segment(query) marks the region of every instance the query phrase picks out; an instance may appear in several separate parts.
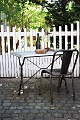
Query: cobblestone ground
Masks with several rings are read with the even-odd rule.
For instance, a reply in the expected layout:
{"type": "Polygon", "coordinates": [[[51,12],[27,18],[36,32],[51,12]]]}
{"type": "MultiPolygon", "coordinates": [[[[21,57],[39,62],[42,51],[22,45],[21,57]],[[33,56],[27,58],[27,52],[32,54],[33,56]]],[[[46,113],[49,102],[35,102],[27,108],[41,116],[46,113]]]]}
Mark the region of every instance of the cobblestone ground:
{"type": "Polygon", "coordinates": [[[60,93],[57,92],[57,81],[56,79],[53,83],[53,105],[50,104],[49,91],[49,82],[43,83],[43,92],[41,96],[40,97],[38,88],[39,82],[39,80],[33,79],[25,86],[25,90],[23,95],[22,93],[21,96],[18,96],[18,91],[20,79],[13,78],[9,79],[5,78],[0,78],[0,120],[80,120],[80,80],[79,78],[75,78],[76,97],[76,99],[74,102],[72,99],[72,92],[71,81],[68,77],[68,88],[70,91],[68,95],[66,92],[64,83],[64,81],[60,90],[60,93]],[[35,81],[35,84],[33,84],[33,81],[35,81]]]}

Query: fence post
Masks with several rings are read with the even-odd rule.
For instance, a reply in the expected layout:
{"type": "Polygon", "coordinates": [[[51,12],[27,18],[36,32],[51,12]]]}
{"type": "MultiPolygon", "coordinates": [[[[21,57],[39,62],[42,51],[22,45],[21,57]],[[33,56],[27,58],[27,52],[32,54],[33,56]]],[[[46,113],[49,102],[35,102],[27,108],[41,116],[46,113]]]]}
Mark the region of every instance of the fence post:
{"type": "Polygon", "coordinates": [[[61,26],[59,26],[59,49],[62,49],[62,41],[61,30],[61,26]]]}
{"type": "Polygon", "coordinates": [[[5,50],[5,45],[4,32],[4,28],[2,24],[1,27],[1,33],[2,45],[2,65],[1,63],[2,67],[1,72],[2,70],[2,76],[6,77],[6,71],[5,67],[6,63],[5,50]]]}
{"type": "Polygon", "coordinates": [[[67,38],[67,25],[65,25],[65,49],[68,49],[68,45],[67,38]]]}
{"type": "Polygon", "coordinates": [[[54,50],[56,50],[56,27],[53,27],[53,35],[54,39],[53,44],[54,42],[53,46],[54,44],[54,50]]]}
{"type": "Polygon", "coordinates": [[[73,47],[73,24],[71,24],[71,50],[73,47]]]}

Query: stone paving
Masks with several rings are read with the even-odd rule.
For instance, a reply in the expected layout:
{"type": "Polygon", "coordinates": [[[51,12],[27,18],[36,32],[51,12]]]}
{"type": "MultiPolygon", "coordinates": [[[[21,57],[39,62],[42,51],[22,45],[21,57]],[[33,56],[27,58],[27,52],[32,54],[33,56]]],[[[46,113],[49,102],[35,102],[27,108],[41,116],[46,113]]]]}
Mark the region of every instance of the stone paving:
{"type": "Polygon", "coordinates": [[[60,93],[57,92],[57,79],[53,81],[53,105],[50,104],[49,89],[49,81],[45,82],[43,82],[43,91],[42,95],[39,95],[39,91],[38,89],[39,83],[39,79],[33,79],[25,86],[25,90],[24,93],[19,96],[18,95],[18,91],[20,79],[18,78],[0,78],[0,120],[80,120],[80,80],[79,78],[75,78],[76,97],[76,99],[75,101],[73,101],[72,96],[71,80],[68,77],[68,84],[69,94],[66,93],[64,82],[63,82],[62,86],[60,90],[60,93]],[[33,81],[35,81],[35,84],[33,84],[33,81]]]}

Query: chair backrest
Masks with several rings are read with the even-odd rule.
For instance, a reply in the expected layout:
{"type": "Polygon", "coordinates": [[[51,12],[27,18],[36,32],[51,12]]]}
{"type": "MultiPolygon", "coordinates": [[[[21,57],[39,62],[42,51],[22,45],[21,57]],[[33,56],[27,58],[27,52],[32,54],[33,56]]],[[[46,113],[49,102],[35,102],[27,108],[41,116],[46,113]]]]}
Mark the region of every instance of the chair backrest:
{"type": "Polygon", "coordinates": [[[60,73],[61,74],[67,74],[68,69],[71,61],[71,59],[73,55],[74,54],[75,54],[73,66],[71,72],[70,70],[71,74],[75,71],[74,70],[77,60],[78,56],[78,50],[75,49],[71,50],[67,50],[61,49],[63,50],[58,50],[54,52],[53,57],[52,63],[51,70],[52,71],[55,60],[55,56],[59,55],[60,58],[61,56],[62,64],[60,70],[61,68],[60,73]],[[61,54],[63,55],[60,55],[61,54]]]}

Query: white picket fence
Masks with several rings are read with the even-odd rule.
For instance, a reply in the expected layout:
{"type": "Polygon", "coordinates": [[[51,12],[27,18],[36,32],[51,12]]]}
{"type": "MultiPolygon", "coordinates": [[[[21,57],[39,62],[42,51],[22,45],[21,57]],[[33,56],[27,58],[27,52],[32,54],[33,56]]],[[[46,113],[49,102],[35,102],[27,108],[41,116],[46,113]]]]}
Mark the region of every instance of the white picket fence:
{"type": "MultiPolygon", "coordinates": [[[[8,25],[5,31],[3,25],[1,25],[0,38],[0,77],[19,77],[20,75],[20,70],[18,58],[15,57],[11,55],[11,52],[15,51],[28,51],[35,50],[35,47],[33,43],[35,42],[37,37],[37,34],[38,32],[42,43],[44,40],[44,38],[45,32],[43,28],[40,32],[37,28],[34,32],[34,30],[30,29],[30,31],[27,31],[26,27],[22,33],[20,27],[17,31],[15,27],[14,26],[12,30],[10,33],[10,29],[8,25]]],[[[57,32],[56,27],[53,27],[53,30],[48,29],[48,31],[50,34],[49,33],[47,37],[48,43],[48,47],[51,47],[51,43],[54,50],[59,49],[63,49],[61,48],[68,49],[73,49],[75,46],[79,51],[80,46],[79,45],[79,34],[80,36],[79,29],[79,22],[77,22],[76,25],[76,29],[74,29],[74,24],[71,24],[71,29],[72,30],[68,31],[68,27],[69,26],[65,25],[65,31],[62,31],[62,27],[60,26],[59,25],[59,30],[57,32]],[[52,40],[52,44],[51,42],[52,40]]],[[[25,59],[25,63],[23,67],[23,73],[24,77],[29,77],[35,73],[35,72],[39,69],[36,67],[32,64],[26,60],[25,59]]],[[[47,57],[49,58],[32,58],[31,60],[38,64],[38,66],[42,67],[44,66],[46,67],[51,61],[51,57],[47,57]]],[[[79,57],[77,63],[75,70],[74,76],[77,77],[79,77],[79,57]]],[[[40,71],[39,73],[34,77],[39,77],[40,75],[40,71]]],[[[56,67],[58,64],[57,62],[56,67]]]]}

